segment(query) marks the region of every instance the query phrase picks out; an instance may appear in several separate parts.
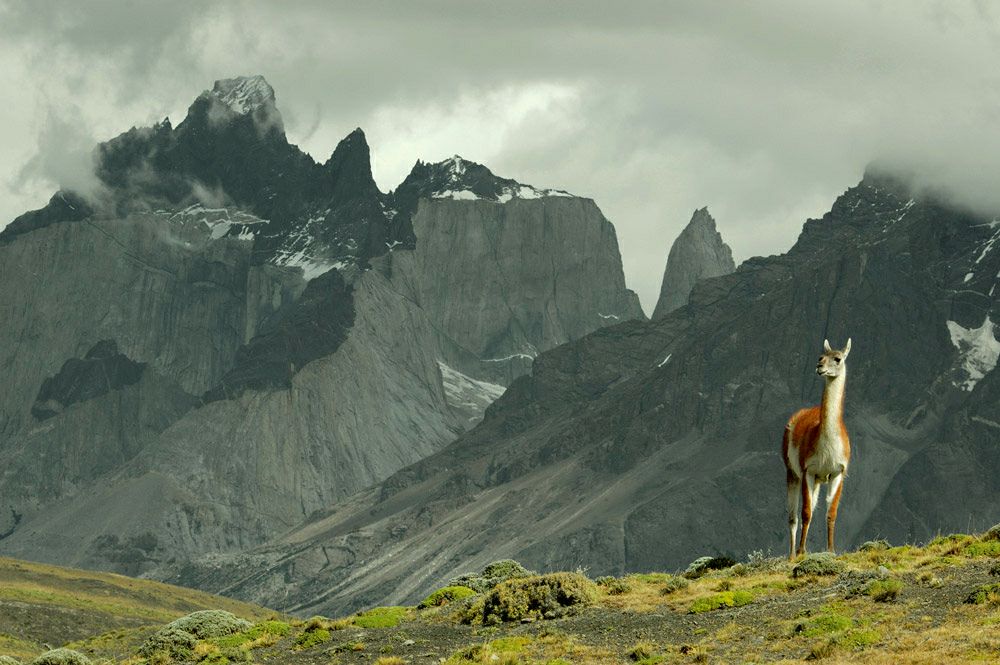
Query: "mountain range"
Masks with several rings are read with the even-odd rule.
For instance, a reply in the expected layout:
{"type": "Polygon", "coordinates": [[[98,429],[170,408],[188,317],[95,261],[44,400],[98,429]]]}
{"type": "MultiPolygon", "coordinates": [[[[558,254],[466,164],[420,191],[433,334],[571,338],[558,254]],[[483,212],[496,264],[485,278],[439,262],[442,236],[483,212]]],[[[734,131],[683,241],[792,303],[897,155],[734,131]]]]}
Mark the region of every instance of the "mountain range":
{"type": "Polygon", "coordinates": [[[410,602],[440,582],[502,558],[516,558],[532,568],[610,574],[681,567],[697,556],[784,550],[786,532],[780,437],[789,413],[819,401],[822,384],[812,369],[825,337],[836,345],[852,338],[845,418],[856,450],[838,521],[843,546],[878,537],[906,543],[957,529],[980,530],[996,522],[1000,495],[1000,373],[996,373],[1000,221],[910,187],[904,177],[872,166],[820,219],[807,220],[789,252],[735,264],[709,213],[700,208],[669,252],[660,299],[650,321],[625,285],[615,231],[592,200],[515,182],[461,157],[417,165],[395,190],[383,194],[373,182],[366,136],[357,129],[320,165],[287,141],[271,88],[260,76],[220,81],[193,102],[183,123],[131,130],[97,149],[97,192],[58,192],[44,209],[23,214],[0,233],[0,362],[8,378],[0,392],[0,551],[13,556],[142,574],[303,614],[337,614],[370,604],[410,602]]]}
{"type": "Polygon", "coordinates": [[[19,216],[0,235],[0,293],[6,381],[0,391],[0,546],[7,553],[140,574],[176,558],[259,545],[337,499],[342,499],[441,448],[480,419],[485,409],[538,353],[621,320],[643,317],[637,298],[625,285],[615,232],[593,201],[496,177],[486,167],[455,157],[437,164],[419,163],[395,192],[381,193],[372,179],[368,144],[360,129],[348,135],[321,165],[287,142],[271,87],[260,76],[220,81],[193,102],[183,122],[131,130],[96,149],[97,192],[58,192],[45,208],[19,216]]]}

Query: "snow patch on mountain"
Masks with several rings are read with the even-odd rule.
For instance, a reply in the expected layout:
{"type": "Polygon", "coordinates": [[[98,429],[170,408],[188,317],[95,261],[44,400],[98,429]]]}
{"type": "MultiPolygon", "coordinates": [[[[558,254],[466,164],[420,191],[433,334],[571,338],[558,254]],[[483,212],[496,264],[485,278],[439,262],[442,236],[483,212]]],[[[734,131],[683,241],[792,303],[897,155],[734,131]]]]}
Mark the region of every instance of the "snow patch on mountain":
{"type": "Polygon", "coordinates": [[[247,76],[216,81],[211,94],[237,114],[246,115],[261,107],[271,104],[275,101],[274,90],[261,75],[247,76]]]}
{"type": "Polygon", "coordinates": [[[451,189],[433,193],[431,197],[435,199],[469,200],[476,200],[481,198],[473,192],[468,190],[449,190],[451,189]]]}
{"type": "Polygon", "coordinates": [[[446,183],[443,188],[431,193],[431,198],[458,200],[485,200],[506,203],[513,199],[536,199],[548,197],[573,197],[574,195],[562,190],[548,189],[540,189],[508,179],[496,178],[487,170],[499,186],[496,191],[484,194],[477,194],[472,188],[472,183],[468,182],[468,177],[471,173],[470,165],[481,171],[485,168],[456,155],[437,165],[446,175],[446,183]]]}
{"type": "Polygon", "coordinates": [[[218,208],[206,207],[201,204],[195,204],[174,213],[169,214],[170,221],[183,224],[194,223],[200,223],[208,228],[212,241],[226,236],[233,227],[239,227],[240,232],[236,237],[243,239],[253,239],[255,232],[255,227],[269,223],[266,220],[241,210],[222,207],[218,208]]]}
{"type": "Polygon", "coordinates": [[[485,409],[503,394],[506,389],[500,385],[475,379],[453,368],[439,360],[438,365],[441,373],[442,383],[448,404],[453,408],[463,411],[471,411],[470,421],[478,421],[485,409]]]}
{"type": "Polygon", "coordinates": [[[952,343],[959,352],[962,367],[967,377],[962,383],[954,382],[956,386],[966,391],[972,391],[978,381],[995,369],[1000,353],[1000,344],[995,335],[995,327],[988,314],[980,327],[966,329],[956,322],[950,320],[946,322],[952,343]]]}

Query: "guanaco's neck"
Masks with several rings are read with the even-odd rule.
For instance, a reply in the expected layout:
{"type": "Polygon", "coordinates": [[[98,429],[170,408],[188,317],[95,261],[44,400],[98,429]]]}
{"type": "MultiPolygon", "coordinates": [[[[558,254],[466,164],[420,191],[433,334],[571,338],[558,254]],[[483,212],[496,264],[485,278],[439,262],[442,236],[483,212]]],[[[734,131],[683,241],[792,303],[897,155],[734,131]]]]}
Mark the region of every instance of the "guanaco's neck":
{"type": "Polygon", "coordinates": [[[821,409],[821,432],[830,440],[835,440],[839,437],[842,420],[844,395],[846,382],[846,366],[841,368],[839,375],[831,379],[827,379],[822,398],[821,409]]]}

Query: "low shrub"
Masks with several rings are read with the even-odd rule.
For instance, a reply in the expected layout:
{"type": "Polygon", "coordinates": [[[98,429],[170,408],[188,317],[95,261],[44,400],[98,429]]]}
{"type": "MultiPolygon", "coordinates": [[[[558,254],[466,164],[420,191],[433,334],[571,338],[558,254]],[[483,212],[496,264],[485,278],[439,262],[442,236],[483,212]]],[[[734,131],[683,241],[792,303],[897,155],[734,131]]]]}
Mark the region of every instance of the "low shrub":
{"type": "Polygon", "coordinates": [[[664,582],[660,592],[663,595],[667,595],[686,588],[690,585],[689,581],[683,577],[677,576],[669,576],[664,582]]]}
{"type": "Polygon", "coordinates": [[[691,580],[702,576],[711,570],[719,570],[729,568],[737,564],[732,558],[724,556],[720,557],[711,557],[705,556],[697,559],[688,566],[683,575],[691,580]]]}
{"type": "Polygon", "coordinates": [[[749,604],[753,599],[753,594],[747,591],[739,590],[734,591],[726,591],[709,596],[697,599],[692,605],[689,613],[696,614],[724,608],[739,607],[749,604]]]}
{"type": "Polygon", "coordinates": [[[187,659],[198,640],[221,637],[245,631],[251,628],[253,624],[226,611],[218,610],[203,610],[187,615],[167,624],[147,639],[139,649],[140,655],[148,658],[157,652],[163,652],[178,660],[187,659]]]}
{"type": "Polygon", "coordinates": [[[545,575],[512,579],[499,584],[482,599],[471,607],[464,618],[468,622],[480,622],[486,625],[495,625],[504,622],[525,619],[557,618],[564,615],[578,606],[591,605],[596,599],[596,584],[578,573],[553,573],[545,575]]]}
{"type": "Polygon", "coordinates": [[[330,639],[331,635],[328,629],[315,623],[311,628],[307,626],[305,630],[297,636],[294,647],[298,650],[303,650],[324,643],[330,639]]]}
{"type": "Polygon", "coordinates": [[[986,556],[995,557],[1000,556],[1000,540],[983,540],[985,541],[971,543],[963,548],[962,553],[968,557],[986,556]]]}
{"type": "Polygon", "coordinates": [[[594,582],[599,586],[604,587],[609,595],[619,595],[627,593],[631,591],[632,587],[628,580],[609,576],[599,578],[594,582]]]}
{"type": "Polygon", "coordinates": [[[835,575],[841,573],[844,569],[844,564],[836,559],[832,553],[826,552],[808,554],[804,559],[795,566],[792,571],[792,576],[796,578],[809,575],[835,575]]]}
{"type": "Polygon", "coordinates": [[[243,631],[252,627],[251,623],[227,611],[221,610],[202,610],[187,615],[167,624],[166,628],[173,628],[185,631],[200,639],[219,637],[243,631]]]}
{"type": "Polygon", "coordinates": [[[74,650],[63,648],[58,648],[45,652],[31,661],[31,665],[90,665],[91,661],[83,654],[74,650]]]}
{"type": "Polygon", "coordinates": [[[418,606],[420,608],[436,607],[447,604],[453,601],[462,599],[476,595],[476,592],[467,586],[456,585],[444,587],[433,592],[424,599],[418,606]]]}
{"type": "Polygon", "coordinates": [[[4,655],[0,655],[0,665],[23,665],[20,661],[10,656],[4,655]]]}
{"type": "Polygon", "coordinates": [[[241,632],[212,639],[212,643],[223,649],[246,646],[250,648],[256,648],[262,646],[269,646],[275,643],[290,632],[291,626],[285,622],[274,620],[267,620],[255,624],[250,628],[241,632]]]}
{"type": "Polygon", "coordinates": [[[984,541],[1000,541],[1000,522],[989,529],[982,535],[981,539],[984,541]]]}
{"type": "Polygon", "coordinates": [[[184,660],[189,658],[194,647],[198,640],[193,634],[187,631],[169,625],[162,628],[148,638],[139,648],[139,655],[150,659],[155,653],[163,653],[177,660],[184,660]]]}
{"type": "Polygon", "coordinates": [[[875,540],[867,541],[859,547],[859,551],[865,552],[874,551],[879,551],[888,550],[891,546],[887,540],[881,539],[875,540]]]}
{"type": "Polygon", "coordinates": [[[895,600],[898,596],[904,585],[898,580],[894,579],[883,579],[881,580],[874,580],[867,585],[864,592],[876,602],[889,602],[895,600]]]}
{"type": "Polygon", "coordinates": [[[844,614],[838,609],[831,607],[823,607],[814,615],[795,625],[792,633],[807,637],[812,637],[828,635],[846,631],[854,627],[854,622],[852,618],[844,614]]]}
{"type": "Polygon", "coordinates": [[[472,589],[478,593],[484,593],[502,582],[512,579],[528,577],[535,575],[535,573],[525,568],[518,562],[510,559],[493,562],[484,567],[479,573],[467,573],[453,579],[449,582],[449,586],[464,586],[472,589]]]}
{"type": "Polygon", "coordinates": [[[918,583],[929,588],[941,588],[944,584],[943,580],[930,571],[923,571],[917,578],[918,583]]]}
{"type": "Polygon", "coordinates": [[[1000,606],[1000,583],[984,584],[972,591],[966,599],[964,603],[973,604],[987,604],[1000,606]]]}
{"type": "Polygon", "coordinates": [[[651,643],[644,641],[642,641],[635,644],[627,653],[628,658],[636,662],[649,661],[654,658],[656,647],[651,643]]]}
{"type": "Polygon", "coordinates": [[[400,622],[410,612],[410,608],[398,606],[390,606],[388,607],[377,607],[367,611],[360,613],[354,617],[353,621],[356,626],[367,629],[386,628],[391,628],[397,626],[400,622]]]}

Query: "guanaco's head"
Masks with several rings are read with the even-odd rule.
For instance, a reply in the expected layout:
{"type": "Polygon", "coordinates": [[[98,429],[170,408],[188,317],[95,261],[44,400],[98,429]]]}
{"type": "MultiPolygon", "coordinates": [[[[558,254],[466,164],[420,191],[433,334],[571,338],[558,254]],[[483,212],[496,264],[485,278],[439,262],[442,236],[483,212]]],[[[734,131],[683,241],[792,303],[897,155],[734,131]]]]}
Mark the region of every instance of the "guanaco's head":
{"type": "Polygon", "coordinates": [[[846,359],[850,352],[851,348],[851,339],[849,338],[845,346],[842,350],[832,349],[828,340],[824,340],[824,352],[819,358],[816,369],[817,374],[832,379],[844,373],[846,359]]]}

